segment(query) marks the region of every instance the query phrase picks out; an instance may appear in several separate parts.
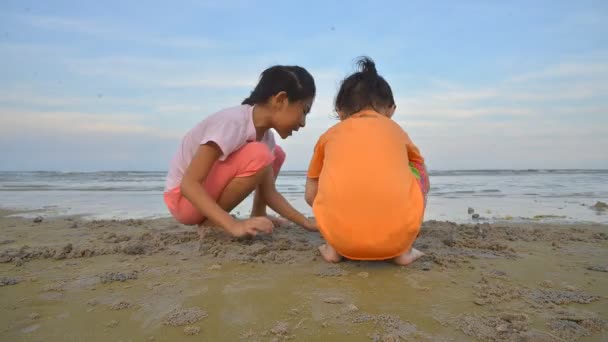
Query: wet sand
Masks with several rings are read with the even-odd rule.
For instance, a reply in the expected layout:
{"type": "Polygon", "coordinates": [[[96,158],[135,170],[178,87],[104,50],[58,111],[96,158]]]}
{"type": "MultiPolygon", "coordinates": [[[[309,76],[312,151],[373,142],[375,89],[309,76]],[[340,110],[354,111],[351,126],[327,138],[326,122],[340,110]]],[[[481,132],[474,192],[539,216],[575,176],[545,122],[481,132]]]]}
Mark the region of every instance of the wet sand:
{"type": "Polygon", "coordinates": [[[345,262],[335,265],[324,263],[315,247],[322,242],[319,235],[291,225],[277,228],[273,235],[241,240],[231,238],[211,227],[202,242],[191,227],[180,225],[171,219],[111,221],[88,221],[75,217],[34,220],[6,216],[14,213],[0,210],[0,340],[49,341],[109,340],[136,341],[208,340],[215,341],[471,341],[608,341],[608,225],[493,224],[463,225],[433,221],[426,222],[415,247],[428,254],[407,268],[383,262],[345,262]]]}

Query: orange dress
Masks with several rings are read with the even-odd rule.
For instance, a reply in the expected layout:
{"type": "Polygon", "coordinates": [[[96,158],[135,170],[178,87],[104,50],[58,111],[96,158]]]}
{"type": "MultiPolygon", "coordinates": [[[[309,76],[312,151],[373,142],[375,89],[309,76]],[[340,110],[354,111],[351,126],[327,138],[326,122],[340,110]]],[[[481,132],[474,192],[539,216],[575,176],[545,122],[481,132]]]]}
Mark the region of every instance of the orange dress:
{"type": "Polygon", "coordinates": [[[322,135],[316,145],[308,172],[308,178],[318,178],[318,190],[313,205],[313,210],[321,233],[327,242],[340,254],[350,259],[367,260],[379,260],[392,258],[410,250],[422,223],[424,208],[422,192],[414,175],[410,170],[409,161],[425,163],[419,151],[402,128],[391,119],[374,111],[361,111],[335,125],[322,135]]]}

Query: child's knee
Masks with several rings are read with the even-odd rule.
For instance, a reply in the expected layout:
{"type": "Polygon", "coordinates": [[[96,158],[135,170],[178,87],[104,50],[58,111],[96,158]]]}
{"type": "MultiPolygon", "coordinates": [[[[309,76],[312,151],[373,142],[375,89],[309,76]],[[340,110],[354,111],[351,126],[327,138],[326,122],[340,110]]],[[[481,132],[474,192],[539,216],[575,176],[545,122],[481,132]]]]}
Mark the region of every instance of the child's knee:
{"type": "Polygon", "coordinates": [[[281,164],[285,161],[286,157],[286,154],[282,148],[278,145],[276,145],[273,152],[275,159],[275,161],[279,162],[281,164]]]}
{"type": "Polygon", "coordinates": [[[282,148],[280,146],[276,145],[273,152],[274,157],[273,166],[273,170],[275,175],[278,174],[286,158],[286,154],[282,148]]]}
{"type": "Polygon", "coordinates": [[[266,144],[259,142],[251,142],[246,144],[243,148],[243,152],[248,155],[251,160],[267,163],[271,162],[274,158],[274,157],[269,148],[266,144]]]}
{"type": "Polygon", "coordinates": [[[251,142],[243,146],[239,152],[241,161],[240,176],[252,175],[257,173],[273,163],[274,157],[267,145],[259,142],[251,142]]]}

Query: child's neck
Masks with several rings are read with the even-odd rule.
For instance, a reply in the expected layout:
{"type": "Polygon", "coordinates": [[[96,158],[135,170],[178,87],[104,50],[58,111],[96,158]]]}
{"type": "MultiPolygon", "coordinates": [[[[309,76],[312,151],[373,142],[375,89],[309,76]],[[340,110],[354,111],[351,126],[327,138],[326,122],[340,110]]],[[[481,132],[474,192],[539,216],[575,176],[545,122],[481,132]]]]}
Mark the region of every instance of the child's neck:
{"type": "Polygon", "coordinates": [[[253,120],[254,126],[256,130],[256,141],[260,141],[263,137],[267,130],[272,127],[272,113],[268,107],[264,105],[255,105],[253,109],[253,120]]]}

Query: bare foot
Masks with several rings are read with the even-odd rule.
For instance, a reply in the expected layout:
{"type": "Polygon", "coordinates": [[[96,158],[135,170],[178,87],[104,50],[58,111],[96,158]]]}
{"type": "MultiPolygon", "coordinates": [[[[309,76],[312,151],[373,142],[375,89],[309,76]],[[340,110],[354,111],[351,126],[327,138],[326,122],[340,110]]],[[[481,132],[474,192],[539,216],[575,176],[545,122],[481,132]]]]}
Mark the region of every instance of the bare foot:
{"type": "Polygon", "coordinates": [[[261,214],[259,215],[257,214],[253,214],[249,217],[257,217],[259,216],[266,217],[272,222],[275,227],[280,227],[289,224],[290,221],[284,218],[278,216],[274,216],[265,214],[261,214]]]}
{"type": "Polygon", "coordinates": [[[323,244],[318,248],[323,258],[326,262],[333,263],[337,263],[341,261],[342,260],[342,256],[336,252],[334,248],[327,244],[323,244]]]}
{"type": "Polygon", "coordinates": [[[413,248],[408,252],[406,252],[394,258],[393,257],[393,262],[399,265],[405,266],[410,264],[422,256],[426,254],[414,248],[413,248]]]}
{"type": "Polygon", "coordinates": [[[281,217],[268,215],[266,217],[272,222],[275,227],[280,227],[289,224],[290,221],[281,217]]]}

